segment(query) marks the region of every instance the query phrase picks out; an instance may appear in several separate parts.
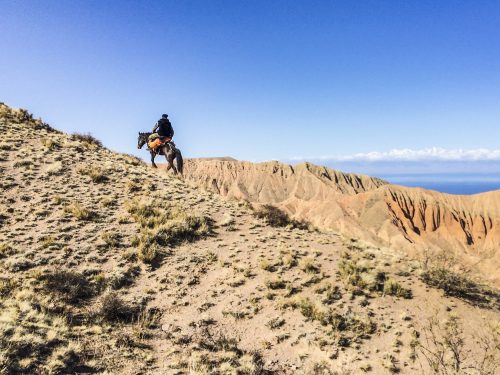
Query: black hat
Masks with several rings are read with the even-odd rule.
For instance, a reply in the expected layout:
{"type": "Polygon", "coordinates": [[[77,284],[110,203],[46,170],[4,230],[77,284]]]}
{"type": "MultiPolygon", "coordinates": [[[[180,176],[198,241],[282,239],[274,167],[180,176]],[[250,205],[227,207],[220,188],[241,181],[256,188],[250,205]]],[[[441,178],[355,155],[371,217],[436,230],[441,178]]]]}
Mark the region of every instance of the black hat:
{"type": "Polygon", "coordinates": [[[168,118],[168,114],[162,114],[162,118],[168,118]]]}

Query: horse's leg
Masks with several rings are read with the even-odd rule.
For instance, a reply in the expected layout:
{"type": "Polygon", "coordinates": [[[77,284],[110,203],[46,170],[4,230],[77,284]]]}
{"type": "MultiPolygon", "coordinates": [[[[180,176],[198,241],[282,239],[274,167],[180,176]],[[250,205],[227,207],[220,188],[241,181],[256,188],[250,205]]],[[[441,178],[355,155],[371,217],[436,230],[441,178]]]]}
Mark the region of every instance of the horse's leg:
{"type": "Polygon", "coordinates": [[[157,168],[157,166],[154,161],[156,154],[153,150],[150,151],[151,157],[151,162],[153,167],[156,168],[157,168]]]}
{"type": "Polygon", "coordinates": [[[183,159],[181,151],[179,149],[175,149],[175,155],[174,157],[176,161],[177,167],[177,169],[181,176],[183,176],[183,159]]]}
{"type": "Polygon", "coordinates": [[[171,169],[173,169],[175,175],[176,174],[178,173],[176,168],[173,163],[174,155],[171,150],[167,150],[169,151],[165,152],[165,157],[168,163],[167,171],[171,169]]]}

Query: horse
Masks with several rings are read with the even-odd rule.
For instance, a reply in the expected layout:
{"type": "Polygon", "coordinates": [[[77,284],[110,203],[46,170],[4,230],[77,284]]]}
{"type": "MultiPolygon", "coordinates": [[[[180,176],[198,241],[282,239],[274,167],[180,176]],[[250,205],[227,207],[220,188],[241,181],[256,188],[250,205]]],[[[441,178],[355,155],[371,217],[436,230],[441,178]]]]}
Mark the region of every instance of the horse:
{"type": "MultiPolygon", "coordinates": [[[[159,154],[163,154],[168,162],[167,171],[173,168],[174,174],[180,173],[181,177],[183,173],[183,158],[180,150],[176,148],[173,142],[166,142],[159,147],[158,146],[155,150],[147,148],[151,155],[151,161],[153,168],[158,168],[154,161],[155,157],[159,154]],[[174,158],[176,161],[177,167],[173,165],[174,158]]],[[[144,145],[148,143],[149,136],[153,133],[147,132],[139,132],[138,141],[138,149],[141,149],[144,145]]]]}

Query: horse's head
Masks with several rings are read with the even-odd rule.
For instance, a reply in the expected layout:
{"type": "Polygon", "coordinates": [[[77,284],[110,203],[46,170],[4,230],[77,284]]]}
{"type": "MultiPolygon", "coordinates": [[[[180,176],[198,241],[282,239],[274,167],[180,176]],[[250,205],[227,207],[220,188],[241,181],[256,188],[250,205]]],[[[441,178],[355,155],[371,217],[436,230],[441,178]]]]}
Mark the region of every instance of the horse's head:
{"type": "Polygon", "coordinates": [[[143,133],[139,132],[138,140],[138,144],[137,145],[138,149],[141,149],[146,143],[148,139],[149,134],[147,133],[143,133]]]}

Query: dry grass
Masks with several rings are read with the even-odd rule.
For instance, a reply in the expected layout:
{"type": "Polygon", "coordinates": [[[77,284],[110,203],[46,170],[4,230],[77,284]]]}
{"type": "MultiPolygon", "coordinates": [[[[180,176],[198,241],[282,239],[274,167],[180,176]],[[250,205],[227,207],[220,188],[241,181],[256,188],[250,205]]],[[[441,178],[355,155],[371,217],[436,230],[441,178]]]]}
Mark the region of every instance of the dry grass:
{"type": "Polygon", "coordinates": [[[132,321],[137,314],[137,310],[122,300],[116,292],[110,292],[103,295],[98,302],[94,315],[98,320],[108,322],[118,322],[123,321],[127,322],[132,321]]]}
{"type": "Polygon", "coordinates": [[[315,260],[314,258],[304,258],[300,263],[300,268],[305,272],[309,274],[315,274],[319,273],[320,270],[318,265],[316,265],[315,260]]]}
{"type": "Polygon", "coordinates": [[[64,212],[68,214],[70,214],[75,218],[79,220],[85,221],[89,221],[95,219],[96,217],[96,213],[82,206],[79,202],[76,201],[69,204],[64,207],[64,212]]]}
{"type": "Polygon", "coordinates": [[[2,243],[0,243],[0,259],[5,258],[11,255],[13,255],[18,252],[17,251],[10,243],[4,242],[2,243]]]}
{"type": "Polygon", "coordinates": [[[394,296],[401,297],[407,299],[411,299],[412,297],[412,292],[409,288],[404,288],[400,283],[392,279],[388,279],[384,284],[384,294],[394,296]]]}
{"type": "Polygon", "coordinates": [[[86,277],[79,273],[73,271],[63,270],[55,270],[42,275],[38,278],[41,281],[42,287],[45,292],[53,295],[65,302],[73,304],[81,302],[82,300],[90,298],[94,294],[94,290],[91,284],[86,277]]]}
{"type": "Polygon", "coordinates": [[[186,241],[193,241],[211,233],[211,220],[207,217],[195,215],[185,211],[177,207],[167,206],[159,206],[150,201],[143,201],[136,199],[126,203],[126,208],[133,218],[141,227],[141,232],[136,242],[138,247],[138,256],[144,263],[151,263],[159,255],[162,247],[169,246],[173,246],[186,241]]]}
{"type": "Polygon", "coordinates": [[[105,244],[107,248],[116,248],[120,246],[120,244],[121,238],[119,233],[108,231],[101,233],[101,237],[105,244]]]}
{"type": "Polygon", "coordinates": [[[110,179],[106,176],[106,171],[100,167],[95,165],[85,165],[87,166],[82,166],[77,169],[78,172],[83,175],[90,177],[91,181],[95,183],[101,183],[106,181],[110,179]]]}
{"type": "Polygon", "coordinates": [[[26,291],[20,291],[12,298],[3,302],[0,317],[0,369],[6,373],[39,373],[57,369],[57,373],[73,373],[72,369],[79,363],[78,347],[72,344],[68,324],[66,318],[60,315],[51,313],[45,308],[42,301],[38,299],[36,295],[26,291]],[[65,355],[61,352],[69,347],[73,349],[73,355],[65,355]]]}
{"type": "Polygon", "coordinates": [[[91,148],[99,147],[99,148],[103,147],[102,143],[101,141],[97,139],[89,133],[85,134],[78,133],[74,133],[70,136],[72,140],[78,141],[91,148]]]}
{"type": "Polygon", "coordinates": [[[333,309],[322,309],[315,303],[308,298],[297,297],[282,303],[282,308],[288,308],[299,309],[303,316],[312,321],[317,321],[325,326],[329,326],[334,332],[345,333],[339,337],[339,345],[344,346],[349,346],[352,341],[356,341],[360,339],[366,339],[377,330],[374,322],[367,317],[362,317],[356,314],[350,312],[346,313],[339,313],[333,309]]]}
{"type": "Polygon", "coordinates": [[[47,150],[53,150],[59,147],[59,143],[55,140],[52,138],[42,138],[40,142],[47,150]]]}

